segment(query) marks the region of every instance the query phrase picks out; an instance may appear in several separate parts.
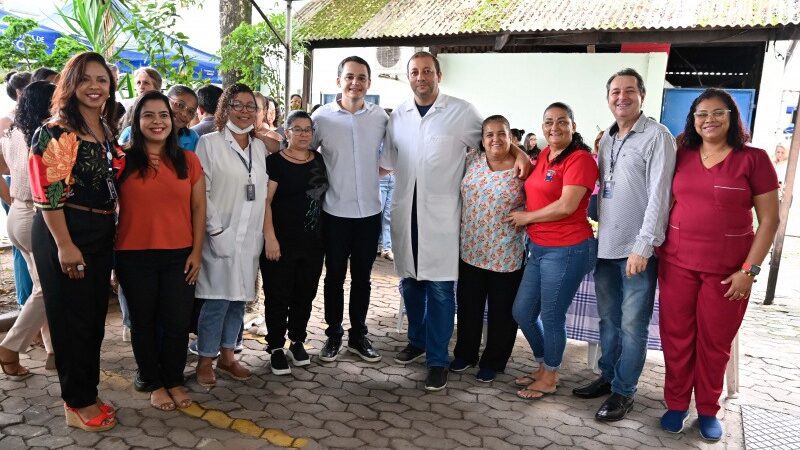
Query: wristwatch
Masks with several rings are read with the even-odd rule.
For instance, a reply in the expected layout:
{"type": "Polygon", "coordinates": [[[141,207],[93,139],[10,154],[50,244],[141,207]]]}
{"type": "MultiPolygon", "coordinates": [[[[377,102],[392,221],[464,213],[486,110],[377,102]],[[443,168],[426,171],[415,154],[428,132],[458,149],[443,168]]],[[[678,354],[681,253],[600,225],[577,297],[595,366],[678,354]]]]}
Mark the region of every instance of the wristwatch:
{"type": "Polygon", "coordinates": [[[755,264],[753,264],[745,262],[742,267],[742,271],[748,275],[752,277],[753,277],[757,276],[760,272],[761,271],[761,267],[755,264]]]}

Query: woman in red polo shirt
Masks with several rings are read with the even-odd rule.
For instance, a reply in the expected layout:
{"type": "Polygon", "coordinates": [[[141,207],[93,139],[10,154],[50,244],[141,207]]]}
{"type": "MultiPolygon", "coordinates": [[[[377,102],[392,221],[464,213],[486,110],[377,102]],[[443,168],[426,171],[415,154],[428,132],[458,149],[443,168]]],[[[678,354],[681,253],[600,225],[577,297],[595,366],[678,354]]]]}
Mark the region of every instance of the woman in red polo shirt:
{"type": "Polygon", "coordinates": [[[533,172],[525,182],[526,211],[512,212],[506,220],[519,227],[526,226],[530,241],[526,265],[513,307],[513,315],[529,343],[539,367],[531,375],[517,379],[517,384],[527,387],[518,392],[518,396],[528,399],[538,398],[557,391],[558,373],[566,343],[566,313],[582,279],[596,265],[597,243],[587,218],[589,199],[598,177],[598,168],[587,146],[577,132],[572,109],[565,104],[558,102],[551,105],[544,111],[543,134],[549,144],[540,154],[533,172]]]}
{"type": "Polygon", "coordinates": [[[664,244],[659,248],[660,330],[666,366],[664,395],[668,410],[661,419],[662,428],[675,434],[682,430],[691,398],[694,391],[701,435],[708,440],[719,440],[722,435],[721,425],[716,418],[725,370],[733,340],[743,319],[754,280],[771,245],[778,225],[778,179],[766,151],[744,145],[747,139],[736,103],[726,91],[708,88],[694,101],[687,116],[685,130],[679,137],[675,173],[672,186],[673,202],[664,244]],[[752,207],[756,210],[759,226],[757,232],[753,233],[752,207]]]}
{"type": "Polygon", "coordinates": [[[121,286],[126,293],[131,320],[132,347],[142,381],[155,389],[150,394],[151,406],[166,411],[192,406],[192,401],[183,388],[189,326],[194,297],[194,287],[200,268],[206,216],[205,180],[200,160],[193,152],[180,148],[169,99],[158,91],[144,93],[135,106],[131,127],[131,137],[126,154],[127,163],[119,182],[120,205],[116,251],[116,270],[121,286]]]}

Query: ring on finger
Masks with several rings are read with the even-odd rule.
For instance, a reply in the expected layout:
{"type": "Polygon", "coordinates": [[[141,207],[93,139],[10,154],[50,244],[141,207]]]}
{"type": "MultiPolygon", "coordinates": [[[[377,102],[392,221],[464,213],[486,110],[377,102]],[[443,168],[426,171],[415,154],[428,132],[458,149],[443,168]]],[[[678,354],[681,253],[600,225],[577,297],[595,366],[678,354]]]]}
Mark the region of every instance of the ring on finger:
{"type": "Polygon", "coordinates": [[[76,267],[76,270],[80,272],[83,272],[85,268],[86,267],[82,264],[78,264],[76,267]]]}

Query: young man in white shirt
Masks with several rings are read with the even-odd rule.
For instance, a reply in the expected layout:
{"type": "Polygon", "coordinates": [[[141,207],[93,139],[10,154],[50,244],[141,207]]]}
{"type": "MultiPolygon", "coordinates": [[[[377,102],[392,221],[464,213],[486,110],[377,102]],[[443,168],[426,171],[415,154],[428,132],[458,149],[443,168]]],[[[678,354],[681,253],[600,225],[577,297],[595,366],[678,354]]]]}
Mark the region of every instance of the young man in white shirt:
{"type": "MultiPolygon", "coordinates": [[[[409,322],[408,334],[409,344],[394,358],[397,363],[408,364],[426,355],[429,370],[425,385],[426,390],[437,391],[446,387],[449,365],[448,344],[453,332],[455,307],[454,284],[458,274],[460,217],[461,210],[460,185],[464,172],[466,148],[477,148],[481,137],[482,118],[475,107],[466,101],[440,93],[438,85],[442,75],[439,63],[435,56],[427,52],[418,52],[408,61],[407,74],[414,97],[393,110],[381,161],[382,168],[395,171],[395,186],[392,209],[392,238],[396,269],[402,279],[401,286],[409,322]]],[[[531,168],[530,159],[517,147],[515,169],[527,175],[531,168]]]]}
{"type": "Polygon", "coordinates": [[[366,318],[369,306],[371,286],[370,278],[381,228],[381,206],[379,186],[379,151],[384,139],[388,116],[379,106],[365,101],[366,93],[370,86],[371,70],[367,62],[360,57],[353,56],[343,59],[338,68],[337,84],[341,89],[341,99],[320,107],[312,116],[315,126],[313,148],[319,148],[326,162],[330,186],[323,202],[322,229],[325,251],[324,299],[327,340],[318,357],[324,362],[335,361],[340,350],[343,332],[344,283],[349,260],[351,279],[349,309],[350,328],[347,349],[367,362],[378,362],[382,357],[373,347],[367,336],[366,318]]]}

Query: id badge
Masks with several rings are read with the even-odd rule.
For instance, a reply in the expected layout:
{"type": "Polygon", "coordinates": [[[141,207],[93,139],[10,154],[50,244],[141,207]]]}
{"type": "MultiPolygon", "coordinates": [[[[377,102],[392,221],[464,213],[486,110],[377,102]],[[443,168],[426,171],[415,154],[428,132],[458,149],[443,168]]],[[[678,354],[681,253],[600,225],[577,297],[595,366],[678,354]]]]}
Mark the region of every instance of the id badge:
{"type": "Polygon", "coordinates": [[[610,180],[607,180],[603,182],[603,192],[602,194],[604,199],[609,199],[613,198],[613,191],[614,181],[610,180]]]}
{"type": "Polygon", "coordinates": [[[548,169],[546,173],[544,181],[548,182],[552,182],[553,179],[556,172],[554,169],[548,169]]]}
{"type": "Polygon", "coordinates": [[[251,183],[250,183],[245,186],[246,188],[246,200],[249,201],[254,201],[256,197],[255,185],[251,183]]]}
{"type": "Polygon", "coordinates": [[[114,182],[111,178],[107,178],[106,181],[109,193],[109,199],[112,200],[116,200],[118,199],[118,195],[115,187],[114,182]]]}

